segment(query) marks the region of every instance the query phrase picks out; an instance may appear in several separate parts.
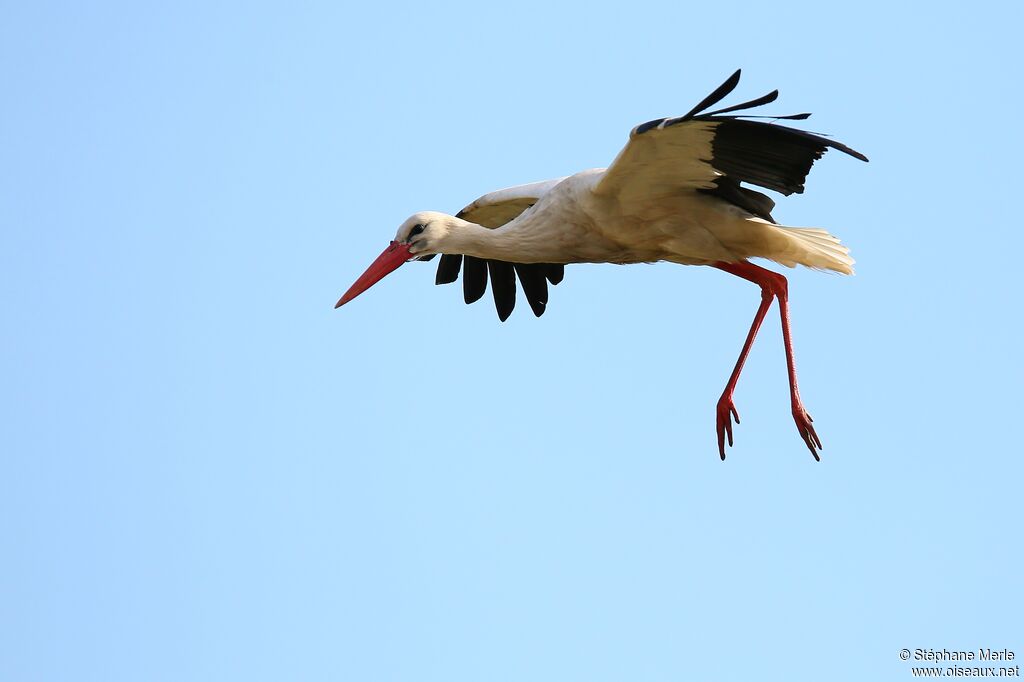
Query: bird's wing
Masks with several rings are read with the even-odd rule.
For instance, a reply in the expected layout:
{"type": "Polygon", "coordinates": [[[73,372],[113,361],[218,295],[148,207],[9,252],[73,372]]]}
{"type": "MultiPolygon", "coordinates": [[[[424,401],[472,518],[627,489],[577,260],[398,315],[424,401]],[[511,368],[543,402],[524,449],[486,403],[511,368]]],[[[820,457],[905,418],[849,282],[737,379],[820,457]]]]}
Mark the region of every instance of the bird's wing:
{"type": "MultiPolygon", "coordinates": [[[[479,300],[485,293],[489,279],[499,319],[505,321],[515,307],[517,277],[534,314],[539,317],[545,311],[548,298],[547,285],[560,283],[565,267],[560,264],[524,264],[485,259],[455,254],[443,254],[439,262],[435,284],[448,284],[457,280],[461,269],[463,277],[464,300],[468,304],[479,300]]],[[[494,191],[484,195],[461,210],[456,217],[490,228],[497,228],[514,219],[565,178],[558,178],[494,191]]]]}
{"type": "MultiPolygon", "coordinates": [[[[628,142],[594,189],[595,194],[613,196],[623,203],[643,202],[678,193],[682,189],[699,190],[715,195],[752,213],[770,220],[770,211],[774,204],[767,196],[739,185],[743,181],[787,195],[804,192],[804,182],[812,164],[831,147],[865,161],[865,156],[845,145],[820,135],[768,122],[747,120],[750,116],[729,114],[773,102],[778,96],[778,90],[744,103],[704,113],[730,93],[739,82],[741,72],[737,70],[733,75],[689,112],[679,117],[652,120],[633,128],[628,142]]],[[[806,119],[810,113],[765,118],[799,120],[806,119]]]]}
{"type": "Polygon", "coordinates": [[[565,177],[497,190],[483,195],[462,209],[456,216],[489,228],[495,228],[505,224],[515,218],[532,205],[542,196],[565,179],[565,177]]]}

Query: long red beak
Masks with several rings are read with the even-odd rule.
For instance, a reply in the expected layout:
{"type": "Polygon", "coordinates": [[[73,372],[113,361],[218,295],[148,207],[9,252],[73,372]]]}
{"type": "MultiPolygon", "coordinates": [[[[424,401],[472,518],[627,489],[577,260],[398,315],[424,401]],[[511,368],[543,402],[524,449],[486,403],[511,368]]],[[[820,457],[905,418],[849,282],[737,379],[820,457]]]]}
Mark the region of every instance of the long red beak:
{"type": "Polygon", "coordinates": [[[395,270],[412,257],[408,244],[392,241],[385,251],[377,258],[338,301],[334,308],[342,306],[368,289],[387,275],[395,270]]]}

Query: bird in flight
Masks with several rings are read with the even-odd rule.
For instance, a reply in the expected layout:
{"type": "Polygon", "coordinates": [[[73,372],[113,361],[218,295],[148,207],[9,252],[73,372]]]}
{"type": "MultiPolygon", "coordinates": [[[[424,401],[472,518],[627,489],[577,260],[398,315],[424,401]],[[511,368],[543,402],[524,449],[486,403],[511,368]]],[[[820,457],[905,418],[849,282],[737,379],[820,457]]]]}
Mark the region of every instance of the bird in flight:
{"type": "Polygon", "coordinates": [[[867,162],[865,155],[822,135],[777,124],[774,120],[805,120],[810,114],[764,117],[738,113],[775,101],[778,90],[743,103],[708,111],[734,90],[742,73],[738,70],[684,116],[651,120],[632,129],[628,142],[608,168],[586,170],[570,176],[498,190],[481,196],[454,216],[438,212],[419,212],[404,221],[389,245],[334,306],[341,307],[409,260],[428,260],[440,254],[435,284],[449,284],[462,275],[465,303],[472,303],[484,296],[489,280],[498,316],[503,322],[514,310],[518,282],[536,317],[546,310],[549,286],[562,281],[565,264],[604,262],[622,264],[664,262],[710,266],[752,282],[761,288],[761,301],[729,380],[716,406],[716,426],[719,455],[725,460],[725,444],[733,445],[733,420],[740,421],[733,397],[738,379],[757,333],[774,299],[778,299],[788,373],[792,413],[800,436],[817,461],[822,445],[799,394],[791,337],[787,278],[748,260],[760,257],[788,267],[799,265],[846,274],[854,272],[849,250],[824,229],[779,225],[772,216],[774,200],[746,184],[789,195],[803,192],[805,179],[813,163],[831,148],[867,162]]]}

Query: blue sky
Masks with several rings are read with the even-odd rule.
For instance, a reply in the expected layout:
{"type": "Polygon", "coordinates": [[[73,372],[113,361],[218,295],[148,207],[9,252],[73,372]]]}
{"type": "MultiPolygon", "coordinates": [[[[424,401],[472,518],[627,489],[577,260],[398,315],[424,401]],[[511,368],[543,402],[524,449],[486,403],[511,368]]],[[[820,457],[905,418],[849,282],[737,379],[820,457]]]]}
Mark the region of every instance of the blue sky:
{"type": "Polygon", "coordinates": [[[0,454],[0,678],[12,680],[908,680],[899,649],[1007,647],[1023,656],[1021,565],[1020,327],[1019,122],[1020,9],[1008,3],[935,3],[926,10],[871,2],[858,5],[645,3],[602,9],[584,5],[254,4],[8,3],[0,23],[0,277],[4,306],[0,454]],[[815,112],[806,128],[829,133],[869,155],[870,165],[831,153],[811,173],[806,194],[781,201],[775,215],[786,224],[824,226],[843,238],[859,262],[855,278],[788,270],[803,396],[825,445],[820,465],[809,457],[789,417],[784,360],[775,312],[759,337],[735,397],[743,420],[726,463],[716,456],[713,410],[759,299],[757,288],[709,268],[571,266],[539,321],[521,304],[503,325],[488,301],[465,307],[458,287],[433,287],[434,264],[409,264],[339,312],[332,304],[415,210],[455,211],[485,191],[609,164],[635,123],[684,112],[739,66],[745,75],[735,99],[781,88],[777,113],[815,112]]]}

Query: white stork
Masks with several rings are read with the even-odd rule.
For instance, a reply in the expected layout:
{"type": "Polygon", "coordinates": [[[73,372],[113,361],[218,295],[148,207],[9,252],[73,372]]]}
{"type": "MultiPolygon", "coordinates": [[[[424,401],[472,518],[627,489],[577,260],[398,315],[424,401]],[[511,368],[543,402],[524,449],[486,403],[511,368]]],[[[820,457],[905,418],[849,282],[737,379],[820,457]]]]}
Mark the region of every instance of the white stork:
{"type": "Polygon", "coordinates": [[[489,277],[499,318],[504,321],[515,308],[516,276],[536,317],[547,309],[547,285],[561,282],[564,264],[606,262],[623,264],[667,261],[687,265],[708,265],[758,284],[762,298],[737,362],[716,407],[716,428],[720,456],[724,461],[726,440],[733,446],[732,418],[740,422],[732,396],[752,343],[774,298],[779,300],[793,416],[800,434],[816,461],[822,445],[799,395],[791,338],[786,277],[749,262],[750,257],[764,258],[791,268],[797,264],[852,275],[854,262],[847,248],[824,229],[779,226],[771,215],[774,200],[741,184],[747,183],[788,195],[804,192],[804,181],[813,163],[832,147],[867,162],[866,156],[842,144],[816,134],[750,118],[806,120],[809,114],[765,118],[731,114],[775,101],[778,90],[751,101],[707,112],[734,89],[740,78],[739,70],[684,116],[645,122],[632,130],[627,144],[608,168],[586,170],[571,176],[494,191],[479,198],[454,216],[438,212],[419,212],[403,222],[389,246],[337,302],[339,308],[409,260],[426,260],[441,253],[436,284],[454,283],[463,269],[464,299],[470,304],[484,295],[489,277]]]}

